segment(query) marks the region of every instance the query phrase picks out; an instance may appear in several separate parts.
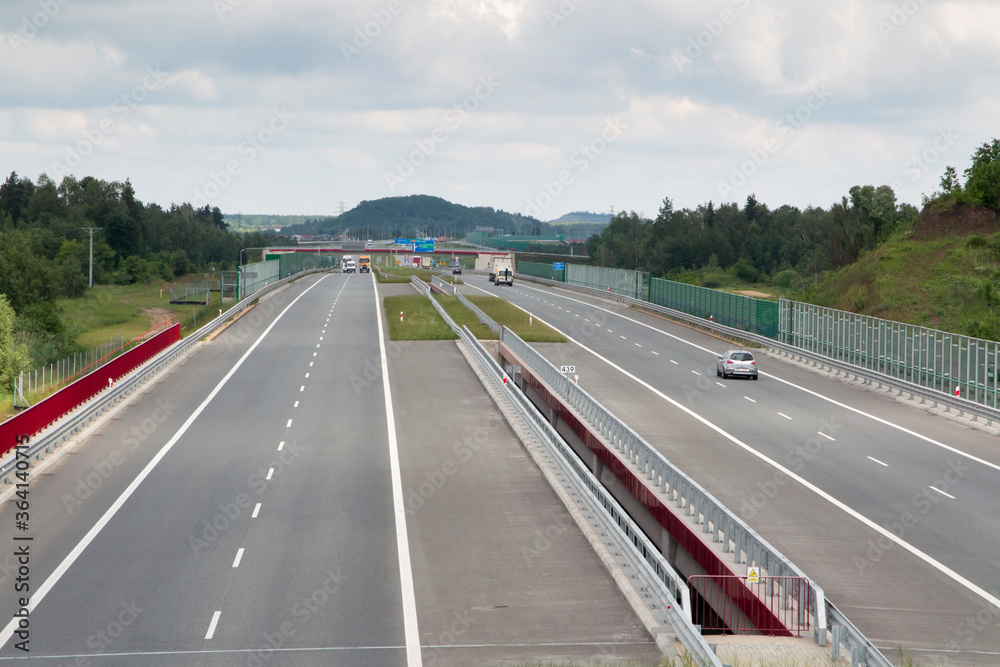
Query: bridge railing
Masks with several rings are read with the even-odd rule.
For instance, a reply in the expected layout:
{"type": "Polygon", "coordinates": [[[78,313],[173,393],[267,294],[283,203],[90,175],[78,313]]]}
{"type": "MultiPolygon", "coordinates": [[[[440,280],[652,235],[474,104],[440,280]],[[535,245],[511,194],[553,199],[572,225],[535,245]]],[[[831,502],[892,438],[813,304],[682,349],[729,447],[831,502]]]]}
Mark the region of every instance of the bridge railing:
{"type": "MultiPolygon", "coordinates": [[[[691,621],[691,599],[686,583],[667,562],[660,551],[579,458],[534,405],[509,378],[497,361],[481,344],[467,327],[459,327],[432,295],[423,282],[413,279],[414,286],[427,295],[436,310],[477,360],[496,390],[509,399],[565,473],[565,477],[571,480],[579,496],[587,500],[592,515],[600,518],[605,534],[615,539],[620,551],[631,564],[631,569],[642,578],[645,591],[656,600],[656,606],[674,629],[682,643],[700,666],[721,667],[721,663],[691,621]]],[[[483,322],[502,330],[501,335],[513,335],[480,310],[476,309],[483,322]]],[[[461,302],[476,307],[460,295],[461,302]]]]}

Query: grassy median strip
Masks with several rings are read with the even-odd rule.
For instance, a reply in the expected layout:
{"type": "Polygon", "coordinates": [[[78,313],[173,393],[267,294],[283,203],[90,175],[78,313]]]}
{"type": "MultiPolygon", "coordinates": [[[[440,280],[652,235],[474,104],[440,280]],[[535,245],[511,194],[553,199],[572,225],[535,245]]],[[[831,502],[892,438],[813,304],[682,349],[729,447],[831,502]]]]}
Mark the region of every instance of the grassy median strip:
{"type": "Polygon", "coordinates": [[[468,296],[469,300],[481,309],[495,321],[507,327],[527,342],[556,342],[564,343],[568,340],[561,334],[541,322],[537,318],[531,319],[526,312],[502,298],[489,296],[468,296]]]}
{"type": "Polygon", "coordinates": [[[452,340],[457,337],[441,317],[426,296],[418,294],[385,297],[384,302],[391,340],[452,340]],[[400,315],[401,311],[403,315],[401,320],[400,315]]]}
{"type": "MultiPolygon", "coordinates": [[[[472,296],[467,298],[498,323],[507,327],[527,342],[567,342],[566,338],[548,326],[537,320],[529,321],[528,314],[504,299],[490,296],[472,296]]],[[[455,297],[445,296],[437,296],[438,301],[459,325],[467,325],[472,333],[478,338],[484,340],[496,339],[496,335],[487,327],[480,324],[478,318],[455,297]]]]}

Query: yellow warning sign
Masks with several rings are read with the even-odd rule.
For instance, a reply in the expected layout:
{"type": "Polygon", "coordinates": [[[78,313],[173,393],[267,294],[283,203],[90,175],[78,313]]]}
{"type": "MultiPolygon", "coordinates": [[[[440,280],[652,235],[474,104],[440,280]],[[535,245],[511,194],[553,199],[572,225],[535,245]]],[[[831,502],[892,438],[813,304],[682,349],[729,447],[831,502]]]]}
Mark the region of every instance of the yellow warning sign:
{"type": "Polygon", "coordinates": [[[760,577],[758,568],[754,567],[750,567],[748,573],[747,578],[747,582],[753,584],[759,583],[760,577]]]}

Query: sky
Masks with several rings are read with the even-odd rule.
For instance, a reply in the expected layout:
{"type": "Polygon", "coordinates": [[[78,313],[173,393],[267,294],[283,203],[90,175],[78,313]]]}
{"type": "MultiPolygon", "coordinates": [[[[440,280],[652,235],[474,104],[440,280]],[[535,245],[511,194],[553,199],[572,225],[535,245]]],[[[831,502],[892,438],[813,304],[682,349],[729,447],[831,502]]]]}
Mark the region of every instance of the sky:
{"type": "Polygon", "coordinates": [[[892,185],[899,201],[920,205],[921,195],[935,192],[947,164],[965,170],[976,147],[1000,135],[1000,4],[992,0],[831,0],[813,3],[788,0],[377,0],[3,0],[0,10],[0,173],[60,181],[68,174],[131,182],[141,201],[218,206],[226,214],[330,215],[369,199],[425,193],[470,206],[488,206],[549,221],[571,211],[633,211],[652,219],[667,196],[678,209],[755,198],[769,206],[831,206],[854,185],[892,185]]]}

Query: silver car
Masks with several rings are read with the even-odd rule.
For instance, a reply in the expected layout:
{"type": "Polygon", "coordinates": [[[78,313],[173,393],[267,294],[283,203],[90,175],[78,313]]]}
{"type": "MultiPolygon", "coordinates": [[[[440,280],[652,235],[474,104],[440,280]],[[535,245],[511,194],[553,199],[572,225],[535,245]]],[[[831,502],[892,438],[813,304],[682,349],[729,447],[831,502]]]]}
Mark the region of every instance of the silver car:
{"type": "Polygon", "coordinates": [[[758,380],[758,372],[757,363],[752,353],[747,350],[730,350],[717,359],[717,376],[725,378],[732,376],[741,376],[750,377],[754,380],[758,380]]]}

